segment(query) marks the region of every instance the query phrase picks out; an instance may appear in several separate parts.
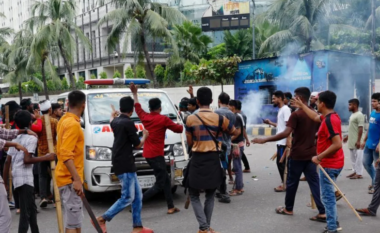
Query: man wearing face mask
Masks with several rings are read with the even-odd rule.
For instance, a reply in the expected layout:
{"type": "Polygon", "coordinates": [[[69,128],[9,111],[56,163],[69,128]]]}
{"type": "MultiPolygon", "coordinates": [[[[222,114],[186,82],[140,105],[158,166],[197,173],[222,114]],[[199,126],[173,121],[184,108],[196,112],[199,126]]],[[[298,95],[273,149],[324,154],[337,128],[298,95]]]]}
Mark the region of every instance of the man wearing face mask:
{"type": "Polygon", "coordinates": [[[143,202],[151,198],[161,191],[164,191],[165,197],[167,202],[168,208],[167,214],[173,214],[179,212],[180,210],[174,206],[171,190],[171,182],[166,169],[166,164],[164,156],[165,134],[167,129],[168,129],[176,133],[183,133],[183,125],[174,123],[171,119],[166,116],[160,114],[162,110],[161,105],[161,100],[158,98],[153,98],[149,100],[149,105],[150,113],[145,112],[139,102],[137,93],[138,89],[132,82],[130,87],[135,103],[135,110],[144,127],[150,134],[145,143],[143,151],[143,156],[154,171],[156,179],[155,185],[145,192],[143,196],[143,202]]]}

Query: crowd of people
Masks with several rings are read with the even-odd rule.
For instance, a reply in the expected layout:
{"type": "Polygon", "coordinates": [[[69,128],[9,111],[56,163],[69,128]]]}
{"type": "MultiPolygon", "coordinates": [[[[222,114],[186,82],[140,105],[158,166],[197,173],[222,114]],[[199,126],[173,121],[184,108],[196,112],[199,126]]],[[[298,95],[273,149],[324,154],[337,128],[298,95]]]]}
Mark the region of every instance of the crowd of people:
{"type": "MultiPolygon", "coordinates": [[[[178,110],[181,120],[176,122],[161,114],[162,109],[160,98],[149,99],[149,112],[144,111],[139,102],[137,86],[132,83],[130,89],[133,97],[124,97],[120,99],[118,111],[112,106],[110,113],[110,123],[114,136],[112,155],[113,170],[121,184],[121,197],[92,224],[99,224],[103,232],[107,232],[106,224],[127,207],[131,206],[133,226],[132,233],[150,233],[154,231],[143,225],[141,215],[142,203],[163,190],[167,205],[167,214],[175,214],[181,211],[175,206],[171,191],[171,184],[164,157],[165,133],[167,129],[181,135],[185,129],[190,160],[185,170],[183,183],[199,226],[198,233],[217,233],[212,227],[211,221],[213,213],[215,196],[221,203],[231,203],[231,197],[244,195],[243,173],[252,172],[243,148],[256,144],[276,142],[277,146],[276,163],[282,184],[274,188],[274,192],[286,192],[285,205],[274,209],[277,214],[290,216],[294,214],[294,204],[299,183],[303,173],[309,186],[318,214],[309,220],[326,223],[325,233],[335,233],[342,229],[339,223],[336,202],[344,195],[336,191],[330,180],[336,181],[340,174],[344,165],[343,143],[348,143],[353,171],[347,178],[352,179],[363,179],[363,166],[373,180],[367,191],[374,196],[368,208],[356,209],[364,216],[375,216],[380,203],[379,141],[380,137],[380,93],[372,94],[372,106],[375,110],[371,113],[368,132],[364,135],[365,116],[359,111],[360,103],[358,99],[348,100],[348,110],[352,112],[349,122],[348,135],[343,138],[340,117],[334,110],[337,97],[331,90],[313,94],[307,87],[296,88],[294,94],[275,91],[272,97],[273,105],[279,109],[276,123],[267,119],[263,122],[277,128],[277,135],[249,140],[246,130],[247,118],[242,111],[242,101],[231,99],[227,93],[222,92],[218,97],[218,109],[212,111],[213,93],[209,87],[198,88],[195,98],[191,85],[188,91],[190,97],[181,99],[178,110]],[[142,194],[137,176],[133,149],[142,148],[144,157],[154,172],[156,179],[155,185],[142,194]],[[144,126],[142,138],[139,136],[134,123],[130,118],[135,111],[144,126]],[[203,207],[200,198],[201,193],[205,193],[205,202],[203,207]],[[323,168],[327,173],[318,172],[318,167],[323,168]],[[232,185],[232,189],[228,191],[228,185],[232,185]]],[[[80,91],[72,91],[68,96],[68,110],[63,116],[61,105],[45,100],[36,105],[29,99],[22,100],[19,106],[15,101],[8,101],[10,129],[0,128],[0,148],[2,152],[0,186],[0,233],[10,233],[11,220],[9,194],[12,193],[16,210],[20,214],[19,233],[26,233],[30,227],[32,233],[38,233],[37,214],[37,207],[35,203],[35,193],[40,196],[39,206],[44,209],[49,205],[54,205],[54,196],[50,189],[50,161],[57,161],[55,176],[63,208],[65,233],[80,233],[83,222],[83,206],[84,136],[80,123],[86,104],[86,95],[80,91]],[[55,153],[49,153],[46,123],[40,112],[44,115],[49,115],[55,153]],[[12,190],[9,183],[10,167],[12,178],[12,190]]],[[[2,120],[6,121],[4,104],[2,110],[2,120]]]]}

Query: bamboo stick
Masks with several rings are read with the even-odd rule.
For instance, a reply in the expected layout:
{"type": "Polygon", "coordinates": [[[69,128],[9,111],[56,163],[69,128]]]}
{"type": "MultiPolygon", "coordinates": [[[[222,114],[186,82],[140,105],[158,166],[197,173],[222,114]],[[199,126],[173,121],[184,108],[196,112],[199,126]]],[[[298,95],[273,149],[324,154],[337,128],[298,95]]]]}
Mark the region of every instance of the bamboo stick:
{"type": "Polygon", "coordinates": [[[341,194],[343,198],[346,202],[352,211],[353,211],[360,221],[362,221],[362,219],[355,209],[348,200],[343,193],[336,184],[327,173],[324,168],[320,165],[318,165],[319,168],[325,175],[334,186],[339,193],[341,193],[341,194]]]}
{"type": "MultiPolygon", "coordinates": [[[[51,167],[51,174],[53,182],[54,190],[54,194],[56,206],[57,219],[58,223],[58,227],[59,233],[64,233],[63,221],[62,210],[60,195],[56,181],[55,174],[56,163],[55,161],[51,161],[50,163],[51,167]]],[[[44,117],[48,145],[49,153],[55,153],[54,148],[52,133],[51,127],[50,118],[49,114],[45,114],[44,117]]]]}
{"type": "MultiPolygon", "coordinates": [[[[13,194],[13,190],[12,185],[13,187],[12,174],[12,166],[10,166],[9,171],[9,198],[8,196],[10,203],[12,200],[13,194]]],[[[5,127],[6,129],[10,129],[11,127],[10,128],[9,117],[9,107],[7,104],[5,107],[5,127]]]]}

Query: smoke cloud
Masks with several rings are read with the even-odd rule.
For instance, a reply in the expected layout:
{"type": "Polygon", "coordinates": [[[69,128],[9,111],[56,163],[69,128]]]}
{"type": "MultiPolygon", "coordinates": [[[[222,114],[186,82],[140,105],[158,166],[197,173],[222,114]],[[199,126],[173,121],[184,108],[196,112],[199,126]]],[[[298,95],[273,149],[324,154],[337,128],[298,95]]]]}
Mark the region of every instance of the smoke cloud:
{"type": "Polygon", "coordinates": [[[242,104],[242,110],[247,117],[247,120],[248,124],[257,123],[258,123],[262,122],[262,119],[272,118],[273,120],[273,114],[275,118],[276,116],[276,112],[273,113],[273,110],[270,105],[264,105],[265,98],[268,98],[269,95],[267,91],[259,91],[257,92],[251,91],[241,100],[242,104]],[[265,108],[265,106],[270,106],[270,108],[265,108]]]}

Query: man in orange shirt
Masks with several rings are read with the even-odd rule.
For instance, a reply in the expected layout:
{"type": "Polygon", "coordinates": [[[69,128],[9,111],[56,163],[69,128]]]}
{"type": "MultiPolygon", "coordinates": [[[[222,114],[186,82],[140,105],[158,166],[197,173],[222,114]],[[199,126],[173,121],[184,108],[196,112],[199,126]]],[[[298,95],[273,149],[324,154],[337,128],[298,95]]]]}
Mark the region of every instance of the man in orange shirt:
{"type": "Polygon", "coordinates": [[[82,183],[83,185],[84,167],[84,135],[80,125],[80,118],[84,111],[85,107],[85,94],[80,91],[72,91],[68,96],[68,102],[69,110],[59,121],[57,129],[58,134],[57,147],[57,151],[58,163],[56,169],[56,179],[59,189],[64,210],[65,228],[67,233],[80,233],[83,219],[83,204],[80,197],[83,192],[82,183]]]}

